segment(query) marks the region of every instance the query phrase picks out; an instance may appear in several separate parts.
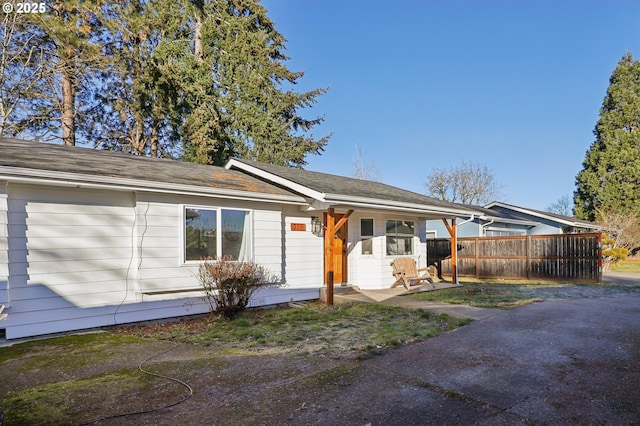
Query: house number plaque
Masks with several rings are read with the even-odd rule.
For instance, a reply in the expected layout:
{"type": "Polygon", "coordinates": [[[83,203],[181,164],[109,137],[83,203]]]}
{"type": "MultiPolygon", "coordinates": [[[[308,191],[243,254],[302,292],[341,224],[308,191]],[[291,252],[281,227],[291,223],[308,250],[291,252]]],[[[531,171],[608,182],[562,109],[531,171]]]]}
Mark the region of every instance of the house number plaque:
{"type": "Polygon", "coordinates": [[[304,223],[291,223],[291,231],[306,231],[306,224],[304,223]]]}

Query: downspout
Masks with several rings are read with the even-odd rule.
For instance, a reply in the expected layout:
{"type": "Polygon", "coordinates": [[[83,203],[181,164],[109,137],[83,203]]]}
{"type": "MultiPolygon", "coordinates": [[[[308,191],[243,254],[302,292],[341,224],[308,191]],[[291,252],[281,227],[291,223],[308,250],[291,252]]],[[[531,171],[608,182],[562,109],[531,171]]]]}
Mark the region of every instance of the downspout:
{"type": "Polygon", "coordinates": [[[474,220],[476,215],[472,214],[469,219],[468,219],[457,224],[457,226],[460,226],[470,222],[474,220]]]}
{"type": "Polygon", "coordinates": [[[480,225],[483,230],[482,235],[480,236],[485,236],[486,231],[486,227],[490,225],[495,222],[495,219],[492,219],[488,222],[480,225]]]}

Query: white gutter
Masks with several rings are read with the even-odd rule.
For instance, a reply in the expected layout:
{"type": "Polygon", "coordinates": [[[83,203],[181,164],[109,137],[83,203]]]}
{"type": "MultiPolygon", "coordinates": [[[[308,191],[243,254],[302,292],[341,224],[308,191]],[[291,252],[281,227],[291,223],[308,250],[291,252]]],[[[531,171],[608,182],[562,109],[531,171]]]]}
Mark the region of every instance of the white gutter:
{"type": "Polygon", "coordinates": [[[377,204],[361,202],[330,203],[334,207],[341,207],[345,208],[354,207],[360,207],[373,210],[384,210],[402,212],[412,213],[429,216],[430,219],[451,218],[459,217],[460,212],[447,212],[431,210],[419,205],[404,205],[400,203],[396,203],[392,204],[387,201],[385,204],[377,204]]]}
{"type": "Polygon", "coordinates": [[[10,182],[49,185],[78,188],[92,188],[116,191],[143,191],[157,193],[198,196],[208,196],[249,201],[256,201],[302,205],[307,204],[305,200],[298,196],[274,194],[190,185],[130,179],[106,176],[85,175],[66,172],[56,172],[0,166],[0,179],[10,182]]]}
{"type": "Polygon", "coordinates": [[[326,201],[338,205],[341,203],[348,205],[370,207],[381,209],[385,209],[394,210],[401,209],[414,212],[426,212],[432,214],[440,215],[439,217],[443,217],[442,215],[447,215],[448,217],[471,216],[475,214],[470,211],[462,210],[456,210],[448,208],[423,204],[409,203],[405,202],[391,201],[383,199],[374,199],[363,197],[357,197],[335,194],[326,194],[326,201]]]}
{"type": "Polygon", "coordinates": [[[462,225],[470,222],[474,220],[476,215],[472,214],[469,219],[468,219],[457,224],[458,227],[462,225]]]}

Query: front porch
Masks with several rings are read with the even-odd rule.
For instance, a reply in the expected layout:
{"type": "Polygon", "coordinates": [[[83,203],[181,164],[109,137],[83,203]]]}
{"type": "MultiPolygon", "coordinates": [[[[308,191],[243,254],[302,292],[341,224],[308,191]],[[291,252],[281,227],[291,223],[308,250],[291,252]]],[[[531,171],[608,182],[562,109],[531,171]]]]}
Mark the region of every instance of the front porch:
{"type": "MultiPolygon", "coordinates": [[[[402,296],[422,292],[439,290],[449,288],[454,288],[460,286],[445,281],[435,282],[435,288],[428,284],[413,286],[408,290],[403,287],[398,287],[391,289],[362,290],[355,286],[348,285],[344,286],[336,286],[334,289],[334,302],[339,303],[354,302],[377,303],[385,305],[401,307],[407,309],[422,309],[437,314],[444,314],[460,318],[469,318],[475,320],[482,320],[497,315],[505,311],[497,309],[476,307],[464,305],[457,305],[439,302],[426,301],[402,296]]],[[[322,288],[320,297],[324,301],[323,297],[326,287],[322,288]]]]}
{"type": "MultiPolygon", "coordinates": [[[[352,301],[356,301],[372,303],[384,303],[390,299],[411,294],[430,291],[434,291],[449,288],[459,287],[451,282],[440,281],[433,284],[424,284],[413,286],[408,290],[403,286],[399,286],[394,288],[376,289],[361,289],[357,286],[353,285],[336,285],[333,289],[333,298],[336,303],[352,301]]],[[[326,303],[326,293],[327,287],[320,288],[320,300],[326,303]]]]}

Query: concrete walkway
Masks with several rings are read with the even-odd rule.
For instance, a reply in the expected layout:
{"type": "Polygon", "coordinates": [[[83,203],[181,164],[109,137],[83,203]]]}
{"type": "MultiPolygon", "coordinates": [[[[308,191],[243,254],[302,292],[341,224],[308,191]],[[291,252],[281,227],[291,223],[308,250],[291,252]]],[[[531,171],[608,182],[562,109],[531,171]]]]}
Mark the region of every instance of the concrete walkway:
{"type": "MultiPolygon", "coordinates": [[[[460,318],[468,318],[479,320],[502,314],[504,310],[488,308],[484,308],[413,299],[404,296],[421,292],[457,287],[455,285],[445,281],[435,282],[434,286],[427,284],[418,285],[408,290],[401,286],[400,287],[376,290],[362,290],[355,286],[335,286],[334,299],[336,303],[348,301],[356,301],[382,304],[413,309],[422,309],[439,314],[443,313],[460,318]]],[[[630,285],[640,285],[640,274],[636,273],[610,272],[603,272],[603,282],[630,285]]]]}
{"type": "Polygon", "coordinates": [[[449,282],[436,282],[434,287],[429,284],[424,284],[413,287],[409,291],[402,287],[377,290],[362,290],[356,287],[335,287],[334,300],[337,303],[349,301],[356,301],[383,304],[393,306],[398,306],[411,309],[422,309],[439,314],[443,313],[460,318],[470,318],[477,320],[488,318],[505,312],[499,309],[482,308],[469,306],[413,299],[404,296],[421,292],[457,287],[449,282]]]}

